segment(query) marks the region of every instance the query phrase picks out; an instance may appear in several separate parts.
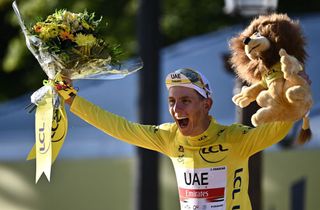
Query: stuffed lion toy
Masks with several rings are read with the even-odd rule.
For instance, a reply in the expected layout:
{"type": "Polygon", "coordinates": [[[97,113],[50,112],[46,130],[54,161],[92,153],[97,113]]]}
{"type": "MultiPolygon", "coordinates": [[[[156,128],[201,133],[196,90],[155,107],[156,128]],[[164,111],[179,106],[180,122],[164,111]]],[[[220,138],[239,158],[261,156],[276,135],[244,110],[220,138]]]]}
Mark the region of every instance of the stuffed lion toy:
{"type": "Polygon", "coordinates": [[[298,142],[302,143],[310,139],[311,133],[309,125],[308,113],[313,103],[309,81],[304,69],[304,65],[306,57],[305,46],[305,39],[301,31],[299,23],[290,19],[286,14],[275,14],[262,15],[254,19],[244,31],[230,40],[230,47],[232,54],[230,61],[238,77],[251,86],[248,87],[244,86],[240,93],[236,94],[232,99],[234,103],[242,108],[248,106],[251,102],[256,101],[261,108],[252,116],[251,121],[254,126],[276,121],[295,121],[303,118],[303,124],[298,142]]]}

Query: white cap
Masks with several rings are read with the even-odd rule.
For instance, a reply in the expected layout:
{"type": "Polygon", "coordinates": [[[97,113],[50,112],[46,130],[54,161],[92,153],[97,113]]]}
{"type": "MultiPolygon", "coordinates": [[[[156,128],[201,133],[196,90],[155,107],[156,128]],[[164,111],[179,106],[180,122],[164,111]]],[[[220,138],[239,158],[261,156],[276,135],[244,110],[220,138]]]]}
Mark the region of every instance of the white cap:
{"type": "Polygon", "coordinates": [[[199,72],[191,69],[186,68],[182,68],[168,74],[166,78],[166,85],[167,89],[174,86],[179,86],[191,88],[195,90],[201,95],[205,98],[211,98],[212,92],[211,93],[211,88],[209,82],[205,76],[199,72]]]}

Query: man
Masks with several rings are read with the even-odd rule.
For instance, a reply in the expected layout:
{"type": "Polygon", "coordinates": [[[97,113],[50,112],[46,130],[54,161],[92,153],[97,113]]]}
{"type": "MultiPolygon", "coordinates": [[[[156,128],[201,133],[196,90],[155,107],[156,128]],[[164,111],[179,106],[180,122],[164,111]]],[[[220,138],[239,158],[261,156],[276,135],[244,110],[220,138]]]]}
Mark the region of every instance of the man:
{"type": "Polygon", "coordinates": [[[61,90],[59,92],[71,106],[70,110],[82,119],[114,137],[135,145],[160,152],[171,158],[174,165],[179,190],[180,204],[182,210],[192,209],[205,210],[214,210],[235,209],[252,210],[248,194],[248,161],[249,157],[282,139],[288,132],[292,126],[293,122],[276,122],[253,128],[239,124],[233,124],[229,126],[219,125],[209,112],[212,106],[212,95],[211,88],[206,78],[199,72],[189,69],[179,69],[169,74],[166,78],[166,85],[168,89],[168,100],[169,110],[175,122],[162,124],[158,126],[150,125],[144,125],[130,122],[123,118],[102,109],[80,97],[70,93],[69,89],[61,90]]]}

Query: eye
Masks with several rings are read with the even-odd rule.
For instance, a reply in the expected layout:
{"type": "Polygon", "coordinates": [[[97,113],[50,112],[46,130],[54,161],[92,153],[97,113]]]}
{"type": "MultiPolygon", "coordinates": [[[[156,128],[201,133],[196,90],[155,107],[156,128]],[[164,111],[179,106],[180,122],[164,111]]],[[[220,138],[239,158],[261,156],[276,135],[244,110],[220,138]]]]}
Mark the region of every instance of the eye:
{"type": "Polygon", "coordinates": [[[253,34],[257,37],[260,37],[261,36],[260,32],[257,31],[253,34]]]}
{"type": "Polygon", "coordinates": [[[171,99],[170,100],[169,98],[168,103],[170,107],[174,106],[175,102],[175,100],[171,99]]]}
{"type": "Polygon", "coordinates": [[[191,101],[188,99],[183,99],[182,102],[184,104],[189,104],[191,101]]]}

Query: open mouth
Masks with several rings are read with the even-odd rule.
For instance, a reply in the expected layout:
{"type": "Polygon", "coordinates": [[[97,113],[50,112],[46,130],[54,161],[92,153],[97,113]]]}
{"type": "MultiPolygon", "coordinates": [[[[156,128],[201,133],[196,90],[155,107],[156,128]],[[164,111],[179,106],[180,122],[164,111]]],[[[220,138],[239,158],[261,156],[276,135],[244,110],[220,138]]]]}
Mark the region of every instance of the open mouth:
{"type": "Polygon", "coordinates": [[[258,44],[252,48],[249,52],[249,55],[252,51],[253,50],[260,46],[260,44],[258,44]]]}
{"type": "Polygon", "coordinates": [[[188,126],[189,120],[189,119],[185,117],[183,118],[177,118],[177,122],[178,122],[180,128],[184,128],[188,126]]]}

